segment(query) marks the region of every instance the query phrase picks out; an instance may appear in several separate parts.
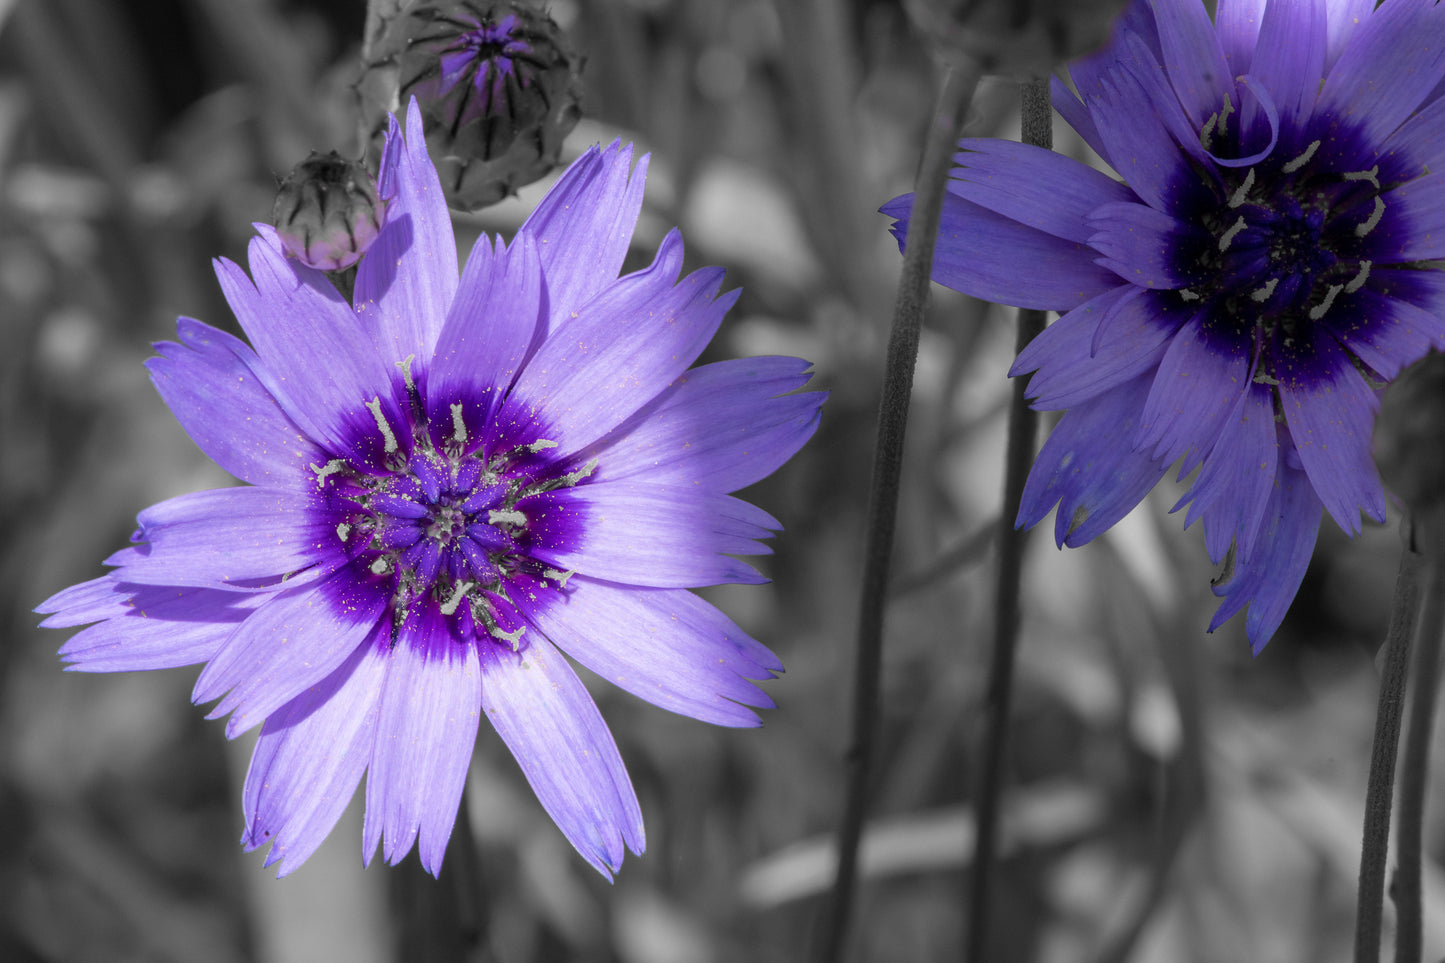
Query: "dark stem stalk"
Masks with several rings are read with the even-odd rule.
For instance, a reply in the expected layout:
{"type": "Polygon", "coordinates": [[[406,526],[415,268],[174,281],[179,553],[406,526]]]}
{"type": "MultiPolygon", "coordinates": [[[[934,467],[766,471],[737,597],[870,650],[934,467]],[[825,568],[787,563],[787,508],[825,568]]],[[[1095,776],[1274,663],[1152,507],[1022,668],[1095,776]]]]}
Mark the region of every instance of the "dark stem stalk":
{"type": "Polygon", "coordinates": [[[1420,597],[1424,560],[1415,543],[1413,524],[1408,516],[1401,524],[1405,535],[1393,599],[1384,656],[1365,806],[1361,863],[1357,900],[1357,920],[1354,961],[1358,963],[1379,963],[1383,904],[1394,777],[1412,636],[1420,597]]]}
{"type": "Polygon", "coordinates": [[[1423,824],[1431,739],[1439,683],[1441,635],[1445,630],[1445,566],[1440,555],[1440,533],[1432,527],[1425,530],[1427,568],[1412,672],[1410,704],[1401,776],[1397,846],[1397,867],[1391,892],[1397,909],[1396,950],[1395,963],[1420,963],[1422,956],[1422,878],[1423,824]]]}
{"type": "Polygon", "coordinates": [[[843,959],[856,881],[858,849],[864,823],[878,721],[883,620],[900,488],[905,433],[923,312],[926,303],[946,181],[959,132],[980,76],[977,66],[967,59],[949,71],[926,142],[906,239],[903,263],[887,351],[869,499],[854,677],[851,748],[848,754],[848,785],[838,835],[836,876],[816,959],[825,963],[843,959]]]}
{"type": "MultiPolygon", "coordinates": [[[[1004,782],[1004,764],[1020,616],[1021,572],[1027,532],[1015,527],[1027,475],[1034,456],[1039,415],[1026,404],[1024,379],[1014,380],[1009,412],[1002,515],[998,535],[999,554],[992,657],[988,683],[983,751],[978,770],[974,862],[968,901],[968,926],[964,958],[971,963],[984,963],[989,957],[988,951],[1000,804],[1004,782]]],[[[1052,149],[1052,115],[1048,81],[1033,80],[1022,87],[1022,142],[1052,149]]],[[[1046,312],[1028,309],[1019,311],[1016,355],[1045,327],[1046,312]]]]}

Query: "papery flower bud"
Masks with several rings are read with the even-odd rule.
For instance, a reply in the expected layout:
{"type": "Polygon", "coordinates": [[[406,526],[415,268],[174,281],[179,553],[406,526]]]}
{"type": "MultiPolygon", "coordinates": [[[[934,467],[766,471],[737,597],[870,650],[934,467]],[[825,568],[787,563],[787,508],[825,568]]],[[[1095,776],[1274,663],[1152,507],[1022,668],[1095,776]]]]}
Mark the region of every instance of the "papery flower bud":
{"type": "Polygon", "coordinates": [[[374,179],[360,162],[347,160],[333,150],[325,155],[315,151],[282,181],[273,209],[272,220],[287,251],[307,266],[326,271],[342,270],[354,264],[377,237],[384,221],[384,211],[374,179]]]}
{"type": "Polygon", "coordinates": [[[516,0],[422,0],[411,5],[388,29],[382,52],[397,59],[398,103],[415,96],[423,115],[428,145],[451,206],[469,211],[497,202],[547,173],[557,162],[563,140],[579,119],[576,88],[581,58],[569,48],[558,25],[544,13],[516,0]]]}

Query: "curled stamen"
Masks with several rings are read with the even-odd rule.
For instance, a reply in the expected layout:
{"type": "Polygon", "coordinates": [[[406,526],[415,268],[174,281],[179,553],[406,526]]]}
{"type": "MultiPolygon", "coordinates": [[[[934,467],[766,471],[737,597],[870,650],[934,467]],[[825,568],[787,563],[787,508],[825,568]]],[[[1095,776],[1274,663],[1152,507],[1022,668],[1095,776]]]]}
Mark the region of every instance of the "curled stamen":
{"type": "Polygon", "coordinates": [[[374,560],[370,566],[370,571],[376,575],[384,575],[389,573],[391,569],[391,562],[385,555],[374,560]]]}
{"type": "Polygon", "coordinates": [[[395,365],[402,370],[405,385],[409,394],[415,394],[416,388],[411,369],[411,365],[415,357],[414,353],[395,363],[395,365]]]}
{"type": "Polygon", "coordinates": [[[1241,215],[1231,227],[1219,238],[1218,245],[1218,250],[1222,253],[1227,250],[1235,237],[1238,233],[1245,229],[1246,225],[1245,218],[1241,215]]]}
{"type": "Polygon", "coordinates": [[[1237,208],[1242,205],[1245,201],[1249,192],[1253,187],[1255,179],[1255,171],[1252,167],[1247,170],[1245,178],[1241,184],[1231,196],[1227,203],[1229,208],[1237,208]]]}
{"type": "Polygon", "coordinates": [[[1319,320],[1327,313],[1337,295],[1344,289],[1344,285],[1334,284],[1327,289],[1326,294],[1322,302],[1309,310],[1308,315],[1311,320],[1319,320]]]}
{"type": "Polygon", "coordinates": [[[1372,260],[1362,260],[1358,271],[1354,277],[1344,286],[1344,292],[1352,294],[1359,290],[1367,281],[1372,267],[1372,260]]]}
{"type": "Polygon", "coordinates": [[[1226,96],[1224,106],[1218,117],[1218,122],[1217,131],[1222,136],[1226,136],[1226,125],[1227,119],[1234,110],[1234,106],[1231,99],[1226,96]]]}
{"type": "Polygon", "coordinates": [[[324,488],[326,478],[331,475],[342,471],[346,467],[346,462],[342,459],[332,459],[323,467],[318,466],[313,463],[309,465],[310,469],[317,475],[317,481],[318,489],[324,488]]]}
{"type": "Polygon", "coordinates": [[[521,512],[514,509],[491,509],[488,516],[488,523],[492,525],[504,524],[512,524],[518,526],[524,526],[528,523],[525,515],[521,512]]]}
{"type": "Polygon", "coordinates": [[[1265,285],[1251,292],[1250,296],[1252,300],[1258,303],[1263,303],[1269,299],[1273,294],[1279,282],[1279,278],[1270,278],[1265,285]]]}
{"type": "Polygon", "coordinates": [[[345,542],[349,536],[351,529],[351,525],[347,523],[343,522],[337,525],[336,529],[336,533],[340,541],[345,542]]]}
{"type": "Polygon", "coordinates": [[[463,419],[463,405],[459,403],[450,404],[453,428],[453,439],[458,445],[465,446],[468,436],[467,429],[463,419]]]}
{"type": "Polygon", "coordinates": [[[1219,115],[1216,111],[1207,120],[1201,131],[1200,137],[1201,145],[1207,150],[1212,150],[1212,144],[1215,128],[1219,120],[1219,115]]]}
{"type": "Polygon", "coordinates": [[[1178,291],[1179,297],[1186,302],[1192,302],[1200,300],[1201,296],[1192,290],[1185,288],[1178,291]]]}
{"type": "Polygon", "coordinates": [[[470,581],[464,581],[456,584],[452,594],[439,608],[441,614],[449,616],[455,613],[459,605],[469,591],[477,583],[470,581]]]}
{"type": "Polygon", "coordinates": [[[1363,222],[1355,226],[1354,231],[1355,236],[1363,238],[1371,232],[1379,223],[1382,218],[1385,209],[1385,205],[1382,199],[1378,195],[1374,199],[1374,207],[1370,216],[1363,222]]]}
{"type": "Polygon", "coordinates": [[[1321,141],[1317,139],[1311,142],[1308,146],[1301,154],[1284,164],[1281,169],[1285,173],[1294,173],[1310,161],[1321,145],[1321,141]]]}

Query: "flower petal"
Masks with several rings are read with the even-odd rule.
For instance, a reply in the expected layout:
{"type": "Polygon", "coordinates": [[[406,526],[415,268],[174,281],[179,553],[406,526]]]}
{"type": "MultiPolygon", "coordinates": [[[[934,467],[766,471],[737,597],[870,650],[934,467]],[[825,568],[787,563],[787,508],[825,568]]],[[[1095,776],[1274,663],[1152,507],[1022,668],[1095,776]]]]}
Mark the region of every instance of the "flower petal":
{"type": "Polygon", "coordinates": [[[1064,410],[1093,398],[1156,368],[1176,330],[1191,316],[1192,310],[1165,307],[1161,295],[1125,284],[1061,316],[1022,351],[1009,372],[1014,377],[1036,367],[1027,389],[1036,410],[1064,410]]]}
{"type": "Polygon", "coordinates": [[[1280,340],[1274,347],[1279,394],[1289,430],[1303,467],[1325,508],[1345,532],[1352,535],[1360,531],[1360,510],[1377,521],[1385,520],[1384,492],[1371,455],[1371,437],[1379,400],[1338,344],[1327,332],[1298,332],[1292,344],[1280,340]]]}
{"type": "Polygon", "coordinates": [[[330,570],[345,561],[344,551],[319,498],[287,490],[241,487],[188,493],[147,508],[138,517],[141,538],[150,544],[145,555],[127,555],[128,561],[114,574],[118,579],[139,584],[244,589],[257,580],[270,580],[317,566],[330,570]]]}
{"type": "Polygon", "coordinates": [[[1221,48],[1219,37],[1202,3],[1173,0],[1148,0],[1154,16],[1162,52],[1161,63],[1166,67],[1181,104],[1196,130],[1202,128],[1209,116],[1223,107],[1222,92],[1232,87],[1233,74],[1221,48]]]}
{"type": "MultiPolygon", "coordinates": [[[[1210,623],[1209,631],[1213,632],[1247,604],[1246,632],[1257,656],[1278,628],[1305,575],[1317,536],[1321,515],[1321,504],[1314,487],[1304,472],[1290,468],[1281,449],[1279,465],[1258,543],[1258,553],[1248,561],[1238,561],[1214,587],[1215,594],[1225,598],[1210,623]]],[[[1212,522],[1211,513],[1205,513],[1206,530],[1212,522]]]]}
{"type": "Polygon", "coordinates": [[[350,801],[372,756],[376,734],[379,697],[388,663],[387,624],[379,624],[370,639],[355,648],[341,666],[271,714],[265,721],[248,769],[243,792],[243,811],[246,827],[241,841],[247,852],[271,842],[265,862],[266,867],[284,860],[277,877],[292,873],[321,845],[350,801]]]}
{"type": "MultiPolygon", "coordinates": [[[[1281,130],[1295,132],[1311,117],[1323,74],[1328,44],[1328,23],[1324,0],[1270,0],[1261,22],[1258,43],[1249,72],[1262,82],[1269,91],[1279,115],[1281,130]]],[[[1292,141],[1285,144],[1287,149],[1305,145],[1292,141]]]]}
{"type": "Polygon", "coordinates": [[[379,450],[382,439],[365,404],[379,399],[392,426],[407,426],[392,392],[391,377],[358,319],[322,274],[286,257],[273,229],[257,224],[258,237],[252,239],[249,250],[254,286],[237,265],[223,259],[216,261],[216,274],[230,305],[261,361],[254,373],[293,421],[331,452],[348,452],[357,442],[358,434],[370,438],[379,450]]]}
{"type": "Polygon", "coordinates": [[[496,417],[494,428],[510,440],[500,448],[538,440],[525,436],[540,421],[546,421],[547,440],[558,442],[551,454],[558,459],[571,455],[610,431],[663,390],[682,374],[710,341],[725,313],[737,299],[737,290],[717,297],[722,269],[702,269],[674,284],[682,256],[681,236],[675,230],[666,237],[651,268],[632,274],[601,293],[555,330],[527,364],[496,417]]]}
{"type": "Polygon", "coordinates": [[[1421,176],[1377,198],[1384,203],[1383,214],[1365,240],[1370,255],[1382,262],[1405,262],[1445,258],[1445,171],[1421,176]]]}
{"type": "Polygon", "coordinates": [[[1425,355],[1432,346],[1445,350],[1445,320],[1439,315],[1398,299],[1384,296],[1368,289],[1362,289],[1347,310],[1338,312],[1340,319],[1328,325],[1343,346],[1386,380],[1394,378],[1402,369],[1425,355]]]}
{"type": "Polygon", "coordinates": [[[1234,77],[1249,73],[1268,0],[1219,0],[1215,24],[1220,46],[1229,65],[1229,76],[1234,77]]]}
{"type": "Polygon", "coordinates": [[[521,368],[539,327],[543,282],[536,244],[528,233],[519,233],[510,250],[498,239],[494,253],[487,235],[480,236],[468,259],[462,281],[437,343],[426,394],[426,406],[433,443],[442,448],[455,438],[458,415],[464,430],[463,450],[470,451],[482,442],[488,422],[521,368]]]}
{"type": "Polygon", "coordinates": [[[192,696],[196,704],[222,699],[207,717],[214,719],[233,712],[225,730],[231,739],[257,724],[338,668],[371,633],[387,604],[389,593],[345,570],[320,585],[282,591],[247,619],[200,675],[192,696]]]}
{"type": "MultiPolygon", "coordinates": [[[[1045,232],[1031,228],[951,194],[945,194],[932,273],[933,281],[974,297],[1020,307],[1065,311],[1119,284],[1116,274],[1093,263],[1094,252],[1084,244],[1066,241],[1045,232]]],[[[896,220],[891,229],[902,250],[905,244],[913,194],[897,197],[879,210],[896,220]]]]}
{"type": "Polygon", "coordinates": [[[1152,380],[1146,374],[1070,409],[1054,429],[1037,458],[1026,483],[1017,524],[1021,527],[1033,527],[1058,503],[1055,532],[1058,545],[1081,546],[1126,516],[1163,475],[1169,465],[1120,442],[1132,435],[1152,380]]]}
{"type": "Polygon", "coordinates": [[[127,586],[135,591],[122,612],[74,635],[59,651],[71,670],[93,672],[138,671],[186,666],[210,660],[237,629],[238,625],[271,597],[262,593],[246,594],[212,590],[127,586]]]}
{"type": "Polygon", "coordinates": [[[652,481],[700,485],[714,492],[730,492],[752,484],[775,471],[812,436],[819,422],[819,409],[827,393],[785,394],[808,382],[810,363],[790,357],[758,357],[723,361],[688,370],[656,399],[583,454],[583,459],[605,451],[598,480],[615,480],[646,475],[652,481]]]}
{"type": "Polygon", "coordinates": [[[1138,199],[1127,186],[1090,167],[1054,151],[1010,141],[991,139],[966,139],[959,142],[960,152],[953,157],[958,166],[952,171],[948,191],[953,194],[1017,222],[1069,241],[1087,242],[1093,231],[1085,223],[1091,212],[1107,201],[1130,202],[1138,199]]]}
{"type": "Polygon", "coordinates": [[[747,705],[772,709],[774,702],[748,679],[772,679],[771,666],[755,663],[737,640],[757,645],[717,609],[686,590],[639,589],[579,576],[569,581],[567,594],[536,593],[544,601],[528,602],[524,593],[519,603],[526,618],[563,651],[606,680],[664,709],[718,725],[750,727],[761,724],[747,705]]]}
{"type": "Polygon", "coordinates": [[[1233,542],[1241,560],[1251,559],[1275,480],[1279,444],[1275,416],[1273,389],[1267,384],[1251,383],[1237,400],[1188,494],[1170,511],[1177,511],[1186,503],[1190,505],[1185,522],[1186,528],[1208,511],[1210,522],[1205,527],[1206,547],[1212,561],[1219,563],[1233,542]]]}
{"type": "Polygon", "coordinates": [[[145,362],[156,388],[188,434],[209,457],[235,477],[253,484],[298,487],[311,476],[309,464],[325,465],[328,458],[283,411],[253,373],[253,365],[260,363],[248,346],[232,336],[193,319],[183,317],[177,322],[181,344],[161,342],[154,346],[161,356],[145,362]]]}
{"type": "Polygon", "coordinates": [[[1322,155],[1332,155],[1345,171],[1369,166],[1373,161],[1367,154],[1406,120],[1425,100],[1445,76],[1445,46],[1439,39],[1445,31],[1445,11],[1432,0],[1391,0],[1360,20],[1324,81],[1317,98],[1316,116],[1328,118],[1332,129],[1354,130],[1356,137],[1334,138],[1323,146],[1322,155]]]}
{"type": "Polygon", "coordinates": [[[478,730],[482,693],[476,641],[454,637],[446,619],[429,603],[418,619],[414,633],[402,632],[392,647],[380,707],[374,753],[367,781],[367,798],[363,844],[364,857],[369,860],[379,836],[385,835],[384,857],[393,866],[407,855],[420,833],[420,856],[423,867],[437,877],[458,810],[478,730]]]}
{"type": "Polygon", "coordinates": [[[1382,183],[1404,182],[1445,166],[1445,97],[1434,101],[1409,118],[1384,141],[1380,149],[1382,183]]]}
{"type": "Polygon", "coordinates": [[[1180,264],[1182,250],[1199,244],[1202,233],[1197,227],[1178,220],[1165,212],[1137,203],[1110,202],[1098,206],[1087,215],[1088,243],[1103,256],[1095,262],[1109,268],[1131,284],[1153,289],[1172,290],[1185,287],[1194,280],[1187,268],[1180,264]]]}
{"type": "Polygon", "coordinates": [[[582,857],[608,878],[621,867],[625,847],[640,856],[646,844],[639,804],[614,742],[592,699],[560,653],[544,638],[528,635],[529,643],[517,654],[499,645],[483,644],[478,648],[482,673],[482,703],[485,715],[505,742],[544,808],[582,857]]]}
{"type": "Polygon", "coordinates": [[[768,554],[772,550],[757,541],[781,526],[763,511],[731,496],[632,479],[586,484],[523,498],[515,507],[530,520],[529,529],[534,541],[528,552],[535,558],[557,568],[630,584],[664,588],[686,588],[733,582],[756,584],[767,581],[751,567],[727,554],[768,554]]]}
{"type": "Polygon", "coordinates": [[[591,148],[570,166],[519,229],[535,238],[541,258],[549,307],[548,333],[617,279],[630,245],[636,222],[641,210],[649,157],[645,154],[632,169],[633,146],[614,141],[607,149],[591,148]]]}
{"type": "MultiPolygon", "coordinates": [[[[419,369],[431,357],[458,285],[457,250],[450,217],[438,177],[427,151],[420,113],[413,98],[407,112],[405,140],[395,117],[391,118],[380,168],[379,193],[387,203],[386,220],[381,231],[358,266],[354,294],[356,310],[371,331],[378,355],[389,363],[415,356],[419,369]]],[[[394,388],[405,397],[401,371],[391,371],[394,388]]]]}
{"type": "Polygon", "coordinates": [[[1100,79],[1099,92],[1088,103],[1089,109],[1115,168],[1139,197],[1152,208],[1171,211],[1175,205],[1172,195],[1186,178],[1180,147],[1161,118],[1168,105],[1156,105],[1139,79],[1132,72],[1120,69],[1100,79]]]}
{"type": "Polygon", "coordinates": [[[1220,321],[1201,311],[1175,334],[1156,374],[1144,406],[1136,446],[1153,449],[1154,456],[1170,464],[1193,448],[1195,459],[1203,457],[1215,441],[1226,418],[1249,383],[1252,342],[1248,333],[1241,332],[1232,317],[1220,321]]]}

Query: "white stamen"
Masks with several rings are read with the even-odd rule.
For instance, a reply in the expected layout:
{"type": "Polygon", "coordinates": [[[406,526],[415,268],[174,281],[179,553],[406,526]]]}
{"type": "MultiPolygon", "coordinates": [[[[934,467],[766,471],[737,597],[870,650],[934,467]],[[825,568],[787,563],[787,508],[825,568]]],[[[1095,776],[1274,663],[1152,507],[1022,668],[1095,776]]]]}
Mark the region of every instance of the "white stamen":
{"type": "Polygon", "coordinates": [[[324,467],[320,467],[312,463],[309,466],[313,472],[317,475],[318,488],[323,488],[325,484],[325,479],[332,474],[340,472],[345,468],[346,462],[342,459],[333,459],[327,463],[324,467]]]}
{"type": "Polygon", "coordinates": [[[576,572],[571,570],[565,571],[560,571],[549,567],[543,570],[544,577],[556,580],[559,588],[565,588],[566,583],[576,572]]]}
{"type": "Polygon", "coordinates": [[[414,393],[416,388],[411,369],[411,364],[414,359],[415,355],[413,354],[408,356],[404,359],[394,364],[403,371],[404,382],[409,393],[414,393]]]}
{"type": "Polygon", "coordinates": [[[559,442],[543,439],[521,447],[525,450],[535,454],[548,449],[559,447],[559,442]]]}
{"type": "Polygon", "coordinates": [[[1377,196],[1374,199],[1374,207],[1370,216],[1363,222],[1355,226],[1354,231],[1355,236],[1363,238],[1371,232],[1378,224],[1382,218],[1385,209],[1385,205],[1381,197],[1377,196]]]}
{"type": "Polygon", "coordinates": [[[384,452],[391,453],[397,451],[398,447],[396,437],[381,411],[381,403],[378,397],[364,405],[372,412],[378,428],[384,437],[384,452]]]}
{"type": "Polygon", "coordinates": [[[468,592],[476,583],[470,581],[458,582],[452,594],[440,607],[441,614],[449,616],[455,613],[460,603],[466,596],[468,592]]]}
{"type": "Polygon", "coordinates": [[[459,403],[450,404],[453,428],[453,440],[460,445],[465,445],[468,437],[468,433],[463,418],[463,405],[459,403]]]}
{"type": "Polygon", "coordinates": [[[1200,140],[1203,147],[1207,150],[1212,149],[1212,142],[1215,128],[1219,120],[1219,114],[1216,112],[1209,117],[1201,131],[1200,140]]]}
{"type": "Polygon", "coordinates": [[[494,637],[509,644],[515,653],[519,648],[520,640],[525,630],[525,626],[522,626],[510,633],[502,631],[498,626],[493,626],[489,629],[489,633],[494,637]]]}
{"type": "Polygon", "coordinates": [[[1311,142],[1305,150],[1299,155],[1282,166],[1281,170],[1285,173],[1294,173],[1310,161],[1321,145],[1321,141],[1317,139],[1311,142]]]}
{"type": "Polygon", "coordinates": [[[338,524],[336,528],[336,533],[339,539],[344,542],[349,536],[351,529],[351,525],[344,522],[338,524]]]}
{"type": "Polygon", "coordinates": [[[1358,290],[1367,282],[1372,265],[1372,260],[1361,260],[1358,272],[1344,287],[1344,292],[1353,294],[1358,290]]]}
{"type": "Polygon", "coordinates": [[[1335,298],[1343,289],[1343,285],[1334,284],[1330,285],[1322,302],[1309,310],[1308,315],[1311,320],[1319,320],[1325,315],[1331,306],[1335,298]]]}
{"type": "Polygon", "coordinates": [[[514,509],[491,509],[488,515],[488,523],[492,525],[507,524],[518,526],[524,526],[528,523],[525,515],[521,512],[514,509]]]}
{"type": "Polygon", "coordinates": [[[592,474],[597,467],[598,461],[594,458],[581,468],[564,476],[561,480],[563,487],[573,487],[592,474]]]}
{"type": "Polygon", "coordinates": [[[1264,384],[1274,386],[1278,385],[1279,381],[1261,369],[1255,374],[1253,379],[1254,383],[1264,384]]]}
{"type": "Polygon", "coordinates": [[[1380,185],[1377,177],[1379,169],[1378,163],[1367,171],[1347,172],[1342,175],[1342,179],[1346,181],[1367,181],[1374,187],[1378,189],[1380,185]]]}
{"type": "Polygon", "coordinates": [[[1258,303],[1263,303],[1269,299],[1273,294],[1278,284],[1278,278],[1270,278],[1264,286],[1251,292],[1250,298],[1258,303]]]}
{"type": "Polygon", "coordinates": [[[1220,238],[1218,242],[1218,249],[1221,253],[1227,250],[1237,234],[1245,229],[1247,225],[1244,217],[1241,214],[1236,221],[1220,238]]]}
{"type": "Polygon", "coordinates": [[[1255,179],[1255,170],[1251,167],[1246,173],[1245,179],[1231,196],[1227,203],[1229,208],[1237,208],[1242,205],[1245,201],[1249,192],[1253,187],[1255,179]]]}
{"type": "Polygon", "coordinates": [[[373,574],[380,575],[387,574],[390,570],[390,560],[384,556],[378,558],[370,565],[370,569],[373,574]]]}
{"type": "Polygon", "coordinates": [[[1222,136],[1226,135],[1226,125],[1227,119],[1234,110],[1234,106],[1231,99],[1226,97],[1224,106],[1218,117],[1218,122],[1217,131],[1222,136]]]}
{"type": "Polygon", "coordinates": [[[1181,299],[1186,302],[1191,302],[1200,300],[1201,296],[1189,289],[1185,288],[1186,289],[1179,289],[1178,293],[1181,299]]]}

